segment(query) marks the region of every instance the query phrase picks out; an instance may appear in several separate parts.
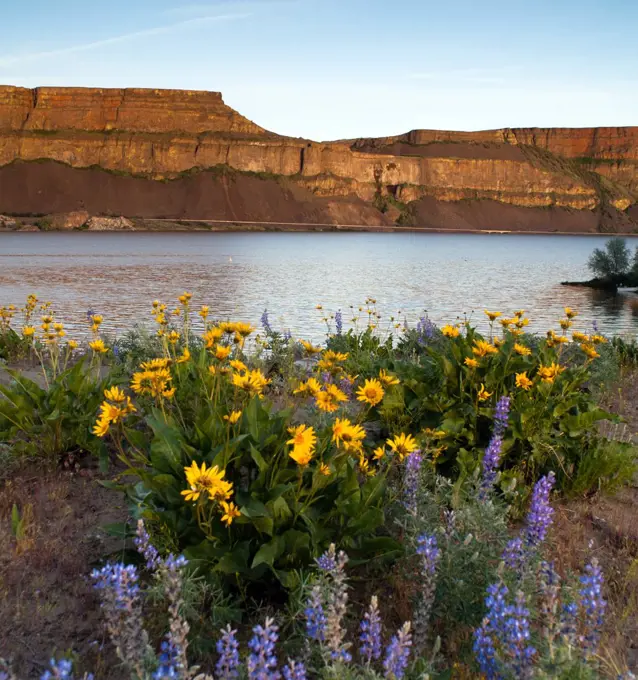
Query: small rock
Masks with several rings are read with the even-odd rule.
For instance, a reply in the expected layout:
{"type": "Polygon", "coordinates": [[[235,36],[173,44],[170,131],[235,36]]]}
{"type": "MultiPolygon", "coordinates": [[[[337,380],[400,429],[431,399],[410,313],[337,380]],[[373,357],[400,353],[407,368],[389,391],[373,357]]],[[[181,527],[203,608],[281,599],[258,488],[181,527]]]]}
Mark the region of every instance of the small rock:
{"type": "Polygon", "coordinates": [[[134,223],[124,217],[120,216],[121,217],[91,217],[86,223],[89,231],[106,231],[129,230],[134,230],[134,223]]]}
{"type": "Polygon", "coordinates": [[[50,219],[51,225],[51,229],[58,230],[66,230],[75,229],[83,226],[89,218],[89,213],[85,211],[74,211],[72,212],[55,214],[50,219]]]}
{"type": "Polygon", "coordinates": [[[15,229],[17,226],[17,221],[12,218],[4,215],[0,215],[0,229],[15,229]]]}

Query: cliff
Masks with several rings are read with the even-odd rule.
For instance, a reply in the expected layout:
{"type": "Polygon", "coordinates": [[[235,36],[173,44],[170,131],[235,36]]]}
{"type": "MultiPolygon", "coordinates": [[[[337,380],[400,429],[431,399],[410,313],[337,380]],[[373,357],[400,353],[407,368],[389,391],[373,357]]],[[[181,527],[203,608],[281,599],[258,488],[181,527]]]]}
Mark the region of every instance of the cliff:
{"type": "Polygon", "coordinates": [[[239,213],[247,219],[278,218],[291,212],[274,208],[279,201],[296,203],[301,222],[322,217],[338,223],[346,212],[350,219],[371,225],[376,213],[379,225],[394,220],[424,226],[469,226],[477,228],[534,228],[543,223],[541,209],[546,211],[548,228],[594,231],[632,230],[638,196],[638,128],[552,129],[507,129],[477,132],[414,131],[393,137],[319,143],[270,133],[226,106],[220,93],[170,90],[0,87],[0,213],[28,214],[78,209],[92,204],[101,212],[153,217],[228,219],[229,185],[247,176],[260,181],[271,199],[251,202],[249,196],[242,197],[239,213]],[[104,171],[131,181],[111,182],[100,178],[104,171]],[[70,173],[51,163],[36,169],[44,160],[69,165],[70,173]],[[342,209],[326,210],[326,200],[342,209]],[[201,173],[207,180],[186,181],[201,173]]]}

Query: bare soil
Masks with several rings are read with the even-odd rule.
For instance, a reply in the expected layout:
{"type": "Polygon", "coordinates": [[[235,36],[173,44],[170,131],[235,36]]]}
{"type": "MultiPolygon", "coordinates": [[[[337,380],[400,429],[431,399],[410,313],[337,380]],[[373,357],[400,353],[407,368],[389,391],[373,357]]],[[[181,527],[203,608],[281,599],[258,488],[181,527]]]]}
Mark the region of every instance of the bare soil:
{"type": "Polygon", "coordinates": [[[25,678],[40,677],[52,653],[65,653],[72,650],[87,667],[98,669],[98,677],[118,677],[107,670],[113,666],[112,652],[104,637],[102,616],[89,579],[90,572],[105,556],[123,549],[123,541],[106,534],[102,527],[110,523],[126,521],[127,513],[122,496],[99,485],[97,470],[82,469],[78,472],[61,472],[25,471],[0,485],[0,657],[12,660],[18,677],[25,678]],[[11,527],[11,511],[14,503],[27,520],[23,538],[16,540],[11,527]]]}

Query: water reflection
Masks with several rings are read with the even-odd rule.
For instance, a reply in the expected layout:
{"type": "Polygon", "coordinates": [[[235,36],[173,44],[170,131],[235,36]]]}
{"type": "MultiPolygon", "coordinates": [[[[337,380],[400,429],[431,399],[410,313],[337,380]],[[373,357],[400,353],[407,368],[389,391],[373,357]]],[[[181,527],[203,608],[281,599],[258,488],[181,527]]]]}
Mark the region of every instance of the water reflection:
{"type": "Polygon", "coordinates": [[[30,291],[52,301],[59,314],[77,333],[85,331],[85,313],[89,307],[105,315],[105,328],[116,333],[142,319],[148,319],[151,302],[156,298],[171,302],[182,290],[192,290],[196,304],[206,302],[217,317],[231,317],[257,323],[264,308],[269,308],[272,324],[319,340],[326,331],[315,305],[321,302],[327,310],[343,309],[345,320],[350,316],[348,304],[360,305],[367,296],[376,296],[385,321],[399,312],[414,324],[425,309],[435,322],[450,321],[465,315],[484,326],[483,309],[528,309],[532,319],[530,329],[543,332],[556,323],[565,305],[579,309],[579,329],[590,330],[594,318],[603,332],[635,334],[638,328],[638,295],[627,291],[615,296],[585,288],[562,287],[559,281],[587,279],[586,261],[593,248],[603,245],[606,237],[433,234],[213,234],[20,233],[0,235],[0,304],[21,304],[30,291]]]}

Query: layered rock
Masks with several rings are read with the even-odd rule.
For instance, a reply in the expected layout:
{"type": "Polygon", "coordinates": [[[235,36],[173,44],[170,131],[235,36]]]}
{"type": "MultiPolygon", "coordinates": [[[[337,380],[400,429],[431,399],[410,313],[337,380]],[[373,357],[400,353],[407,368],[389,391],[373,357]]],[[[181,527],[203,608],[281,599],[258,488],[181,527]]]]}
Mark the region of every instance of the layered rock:
{"type": "MultiPolygon", "coordinates": [[[[556,129],[507,129],[476,132],[456,132],[417,130],[394,137],[321,143],[271,134],[225,105],[220,93],[165,90],[64,88],[25,89],[0,86],[0,167],[19,161],[55,160],[77,169],[94,168],[164,182],[213,168],[212,181],[220,182],[227,169],[258,174],[262,180],[284,179],[321,198],[346,197],[363,218],[362,201],[395,210],[406,204],[431,199],[442,203],[485,200],[526,208],[562,208],[579,211],[585,229],[590,229],[592,211],[605,216],[605,228],[616,221],[615,214],[634,206],[638,193],[638,128],[556,129]]],[[[113,212],[122,212],[120,205],[128,203],[113,196],[113,212]]],[[[29,212],[29,190],[25,190],[23,212],[29,212]]],[[[422,209],[411,210],[412,218],[422,222],[422,209]]],[[[82,198],[69,209],[82,209],[88,199],[82,198]]],[[[215,211],[212,203],[201,209],[208,214],[215,211]]],[[[379,223],[387,223],[387,216],[379,216],[379,223]]],[[[0,201],[0,210],[9,210],[0,201]]]]}

